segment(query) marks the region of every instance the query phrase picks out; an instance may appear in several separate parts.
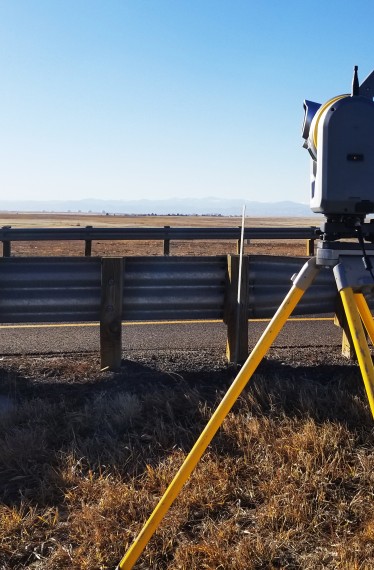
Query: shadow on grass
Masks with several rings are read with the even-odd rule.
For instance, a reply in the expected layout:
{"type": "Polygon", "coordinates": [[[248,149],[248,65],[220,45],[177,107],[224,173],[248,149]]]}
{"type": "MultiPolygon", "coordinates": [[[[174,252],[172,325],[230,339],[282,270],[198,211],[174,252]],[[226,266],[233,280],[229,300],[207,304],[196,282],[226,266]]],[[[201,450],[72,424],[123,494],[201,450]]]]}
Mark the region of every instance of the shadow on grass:
{"type": "MultiPolygon", "coordinates": [[[[67,464],[83,477],[90,473],[115,473],[126,481],[143,474],[149,466],[156,466],[167,459],[173,450],[189,451],[236,375],[234,368],[223,363],[211,369],[202,367],[192,370],[176,359],[165,366],[157,366],[154,360],[140,363],[125,360],[119,373],[103,373],[89,374],[78,382],[73,382],[66,371],[61,375],[57,369],[49,376],[48,364],[30,370],[2,367],[0,371],[0,393],[17,401],[16,407],[0,417],[0,496],[5,505],[19,505],[26,500],[39,505],[53,505],[61,501],[72,482],[67,475],[61,475],[67,464]]],[[[268,416],[275,418],[310,418],[318,423],[337,422],[344,424],[364,444],[372,428],[372,419],[367,405],[359,369],[352,365],[291,366],[274,359],[268,359],[263,362],[234,407],[233,413],[243,410],[248,417],[268,416]]],[[[213,442],[216,453],[234,455],[241,450],[220,430],[213,442]]]]}

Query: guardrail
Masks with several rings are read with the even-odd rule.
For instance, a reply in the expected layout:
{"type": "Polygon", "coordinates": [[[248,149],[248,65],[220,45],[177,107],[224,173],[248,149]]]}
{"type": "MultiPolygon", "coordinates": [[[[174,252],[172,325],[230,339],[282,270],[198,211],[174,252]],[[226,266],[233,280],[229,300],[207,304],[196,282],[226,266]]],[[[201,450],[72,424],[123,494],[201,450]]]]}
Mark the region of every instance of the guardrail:
{"type": "MultiPolygon", "coordinates": [[[[11,257],[11,243],[18,241],[68,241],[81,240],[85,242],[85,255],[90,256],[92,252],[92,242],[96,240],[107,240],[112,241],[122,240],[126,241],[137,240],[159,240],[164,242],[163,253],[167,256],[170,252],[170,241],[179,240],[240,240],[241,227],[206,227],[196,228],[174,227],[165,226],[148,228],[134,227],[112,228],[95,228],[91,226],[68,228],[13,228],[9,226],[3,226],[0,230],[0,240],[3,245],[3,257],[11,257]]],[[[259,228],[244,228],[244,239],[269,240],[277,239],[294,240],[307,240],[314,243],[317,227],[311,226],[306,228],[294,227],[281,228],[277,227],[259,228]]],[[[309,243],[309,249],[314,244],[309,243]]]]}
{"type": "MultiPolygon", "coordinates": [[[[122,354],[121,321],[190,320],[220,319],[227,323],[227,354],[230,361],[235,353],[240,361],[244,361],[248,353],[248,319],[271,317],[290,287],[291,276],[299,270],[305,261],[304,257],[294,258],[271,256],[243,256],[242,299],[237,303],[239,255],[202,257],[103,257],[20,257],[0,258],[0,323],[81,322],[100,322],[101,366],[114,369],[120,366],[122,354]],[[238,336],[237,318],[241,318],[238,336]]],[[[329,313],[335,310],[336,289],[332,272],[327,270],[321,272],[297,307],[297,314],[329,313]]]]}

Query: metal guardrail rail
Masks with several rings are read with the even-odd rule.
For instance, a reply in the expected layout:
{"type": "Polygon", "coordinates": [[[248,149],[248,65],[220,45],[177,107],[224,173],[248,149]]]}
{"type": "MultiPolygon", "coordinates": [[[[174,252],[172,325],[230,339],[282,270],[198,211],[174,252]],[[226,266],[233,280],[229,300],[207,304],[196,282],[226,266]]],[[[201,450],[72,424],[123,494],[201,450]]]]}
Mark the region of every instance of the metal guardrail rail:
{"type": "Polygon", "coordinates": [[[131,257],[125,258],[123,285],[123,310],[122,315],[124,320],[156,320],[165,319],[169,320],[190,319],[223,319],[227,264],[227,256],[205,257],[181,257],[131,257]]]}
{"type": "MultiPolygon", "coordinates": [[[[243,256],[244,295],[239,305],[236,299],[238,287],[238,255],[201,257],[197,256],[95,257],[0,257],[0,323],[29,323],[100,322],[101,365],[115,368],[121,360],[121,321],[192,320],[218,319],[226,322],[228,333],[228,357],[233,354],[238,338],[234,324],[236,310],[241,316],[241,355],[248,351],[248,318],[267,318],[273,315],[290,288],[292,275],[299,271],[306,258],[257,255],[243,256]]],[[[335,313],[336,289],[332,270],[321,271],[298,305],[297,314],[335,313]]]]}
{"type": "Polygon", "coordinates": [[[91,322],[99,320],[100,312],[101,280],[101,258],[79,257],[15,257],[13,258],[0,258],[0,322],[5,323],[31,322],[35,323],[46,322],[91,322]]]}
{"type": "MultiPolygon", "coordinates": [[[[48,257],[36,258],[0,258],[0,321],[4,323],[31,322],[96,322],[100,320],[101,293],[101,258],[48,257]]],[[[223,319],[227,260],[225,256],[209,257],[177,257],[132,257],[124,258],[122,305],[122,319],[127,321],[183,319],[223,319]]]]}
{"type": "MultiPolygon", "coordinates": [[[[0,242],[23,241],[104,240],[209,240],[240,239],[240,227],[203,227],[199,228],[171,227],[144,227],[94,228],[90,226],[69,228],[12,228],[4,225],[0,230],[0,242]]],[[[297,227],[291,227],[281,228],[277,227],[259,228],[244,228],[244,239],[315,239],[317,227],[312,226],[303,228],[297,227]]]]}
{"type": "MultiPolygon", "coordinates": [[[[303,263],[307,259],[301,257],[290,258],[282,256],[272,256],[258,255],[249,257],[249,277],[248,318],[271,318],[290,289],[290,279],[292,275],[298,273],[303,263]]],[[[312,286],[308,289],[292,314],[299,315],[330,313],[334,312],[337,292],[333,272],[329,269],[322,269],[315,280],[312,286]]]]}
{"type": "MultiPolygon", "coordinates": [[[[12,258],[0,258],[0,323],[36,322],[96,322],[100,320],[101,295],[101,259],[93,257],[41,257],[29,258],[16,257],[12,258]]],[[[224,310],[226,290],[227,256],[195,257],[144,257],[124,257],[122,304],[122,321],[200,319],[224,319],[224,310]]],[[[266,318],[272,316],[289,289],[291,276],[300,269],[306,258],[291,258],[275,256],[252,256],[248,256],[248,318],[266,318]]],[[[334,311],[336,289],[332,272],[328,270],[322,272],[300,302],[297,309],[298,314],[329,313],[334,311]]]]}

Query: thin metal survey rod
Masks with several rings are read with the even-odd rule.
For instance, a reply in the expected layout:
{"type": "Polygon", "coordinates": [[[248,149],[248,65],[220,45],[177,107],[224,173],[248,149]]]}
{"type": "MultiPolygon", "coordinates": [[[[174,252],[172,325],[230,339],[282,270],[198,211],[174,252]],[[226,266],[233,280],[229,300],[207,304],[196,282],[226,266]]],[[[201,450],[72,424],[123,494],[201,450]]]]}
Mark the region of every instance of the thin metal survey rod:
{"type": "Polygon", "coordinates": [[[278,335],[294,309],[307,289],[311,284],[319,271],[316,265],[316,259],[312,258],[306,262],[296,278],[292,287],[265,330],[206,426],[154,510],[138,536],[128,550],[115,570],[131,570],[186,482],[227,415],[278,335]]]}
{"type": "Polygon", "coordinates": [[[237,365],[238,361],[239,346],[240,326],[241,299],[242,270],[243,261],[244,243],[244,238],[245,216],[246,207],[244,203],[242,211],[242,219],[241,232],[240,243],[239,260],[238,283],[237,300],[236,323],[236,341],[234,359],[234,364],[237,365]]]}

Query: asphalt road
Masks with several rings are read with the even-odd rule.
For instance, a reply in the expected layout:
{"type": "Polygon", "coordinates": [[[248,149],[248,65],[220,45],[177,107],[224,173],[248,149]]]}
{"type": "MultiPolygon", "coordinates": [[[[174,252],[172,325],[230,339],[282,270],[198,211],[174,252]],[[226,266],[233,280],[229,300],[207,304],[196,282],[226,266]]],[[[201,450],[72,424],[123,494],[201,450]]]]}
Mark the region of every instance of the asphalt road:
{"type": "MultiPolygon", "coordinates": [[[[99,324],[57,324],[55,325],[0,325],[0,355],[80,353],[99,351],[99,324]]],[[[178,323],[128,323],[123,325],[123,350],[125,354],[133,350],[150,350],[183,349],[193,350],[215,348],[225,349],[226,339],[226,326],[221,322],[182,322],[178,323]]],[[[302,317],[289,320],[273,345],[279,347],[297,347],[320,346],[340,346],[342,334],[340,329],[333,324],[332,318],[322,317],[302,317]]],[[[249,325],[249,337],[250,347],[255,344],[266,326],[267,322],[251,321],[249,325]]]]}

